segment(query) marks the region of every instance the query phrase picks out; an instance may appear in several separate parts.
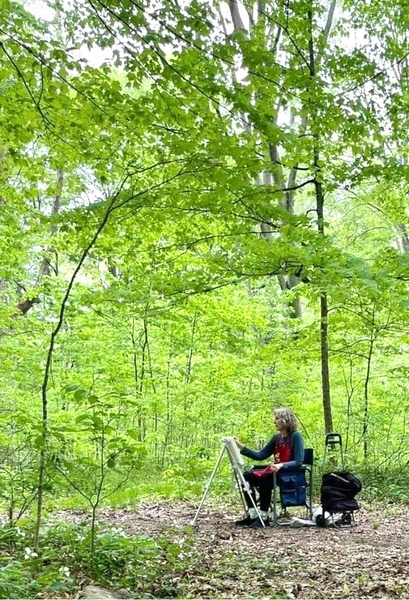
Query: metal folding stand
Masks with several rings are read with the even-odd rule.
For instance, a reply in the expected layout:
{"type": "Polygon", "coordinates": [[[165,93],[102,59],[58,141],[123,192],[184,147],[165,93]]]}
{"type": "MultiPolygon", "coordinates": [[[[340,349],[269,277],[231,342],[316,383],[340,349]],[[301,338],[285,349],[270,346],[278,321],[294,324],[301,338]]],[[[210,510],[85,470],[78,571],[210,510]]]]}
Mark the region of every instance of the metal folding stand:
{"type": "Polygon", "coordinates": [[[273,527],[275,527],[278,525],[277,514],[277,488],[278,490],[277,483],[277,474],[278,473],[274,472],[273,477],[273,487],[272,494],[273,516],[273,527]]]}
{"type": "Polygon", "coordinates": [[[243,474],[241,468],[243,466],[244,462],[234,442],[233,438],[223,438],[222,440],[223,446],[217,461],[210,478],[206,485],[204,492],[194,518],[191,524],[195,526],[200,512],[222,460],[224,455],[227,454],[232,468],[232,472],[243,503],[243,508],[248,509],[244,498],[243,490],[249,494],[253,505],[260,520],[264,527],[265,525],[258,508],[251,493],[250,487],[243,474]]]}
{"type": "Polygon", "coordinates": [[[323,462],[322,467],[322,471],[324,472],[327,460],[328,451],[332,451],[338,449],[340,453],[340,458],[341,468],[344,469],[344,455],[343,451],[342,438],[339,433],[328,433],[325,437],[325,444],[323,462]]]}

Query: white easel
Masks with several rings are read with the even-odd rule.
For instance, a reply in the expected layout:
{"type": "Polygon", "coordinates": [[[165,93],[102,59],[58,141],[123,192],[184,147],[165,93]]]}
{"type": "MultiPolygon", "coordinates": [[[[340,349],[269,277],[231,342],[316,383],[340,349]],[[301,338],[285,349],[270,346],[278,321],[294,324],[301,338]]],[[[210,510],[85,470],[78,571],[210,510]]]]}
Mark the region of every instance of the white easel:
{"type": "Polygon", "coordinates": [[[195,526],[200,511],[202,507],[223,457],[224,454],[227,453],[235,480],[241,496],[244,508],[248,509],[244,498],[243,491],[244,490],[248,493],[253,505],[260,520],[264,527],[265,525],[258,508],[251,493],[250,487],[248,483],[245,479],[241,470],[241,467],[244,463],[242,455],[241,455],[233,437],[225,437],[221,439],[223,446],[211,476],[207,484],[200,503],[191,525],[195,526]]]}

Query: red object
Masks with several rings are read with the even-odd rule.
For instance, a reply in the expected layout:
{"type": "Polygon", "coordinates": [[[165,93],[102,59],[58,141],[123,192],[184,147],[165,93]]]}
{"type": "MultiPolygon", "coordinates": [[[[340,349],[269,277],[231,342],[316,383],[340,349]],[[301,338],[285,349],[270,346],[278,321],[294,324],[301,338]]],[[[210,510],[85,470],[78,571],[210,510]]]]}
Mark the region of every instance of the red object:
{"type": "Polygon", "coordinates": [[[276,441],[274,447],[274,463],[283,463],[291,461],[291,438],[289,437],[284,438],[281,434],[276,441]]]}
{"type": "Polygon", "coordinates": [[[255,469],[252,474],[256,477],[258,477],[260,478],[265,475],[274,473],[273,472],[272,469],[272,465],[268,465],[266,468],[262,469],[255,469]]]}

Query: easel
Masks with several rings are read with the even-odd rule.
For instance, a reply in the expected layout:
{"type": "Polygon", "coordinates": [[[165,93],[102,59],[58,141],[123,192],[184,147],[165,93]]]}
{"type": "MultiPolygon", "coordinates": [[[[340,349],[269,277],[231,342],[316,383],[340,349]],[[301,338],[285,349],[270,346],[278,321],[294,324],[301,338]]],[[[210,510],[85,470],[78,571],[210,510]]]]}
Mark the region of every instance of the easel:
{"type": "Polygon", "coordinates": [[[221,439],[223,446],[211,476],[207,484],[200,503],[191,525],[195,526],[199,514],[221,462],[225,452],[229,458],[235,480],[240,493],[244,508],[248,509],[244,498],[243,490],[249,493],[252,503],[260,520],[264,527],[265,526],[259,510],[250,491],[250,486],[244,477],[240,467],[244,465],[243,457],[241,455],[233,437],[225,437],[221,439]]]}

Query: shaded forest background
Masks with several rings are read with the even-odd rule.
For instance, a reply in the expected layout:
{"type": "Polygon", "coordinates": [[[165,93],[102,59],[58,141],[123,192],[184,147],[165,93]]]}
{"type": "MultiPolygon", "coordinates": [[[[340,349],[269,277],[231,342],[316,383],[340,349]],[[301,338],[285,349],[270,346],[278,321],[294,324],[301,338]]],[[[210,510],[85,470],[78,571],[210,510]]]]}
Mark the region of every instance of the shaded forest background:
{"type": "MultiPolygon", "coordinates": [[[[408,304],[409,254],[408,217],[408,14],[405,2],[362,2],[310,0],[210,1],[75,1],[68,3],[3,3],[0,18],[0,250],[0,399],[0,488],[4,508],[12,525],[27,513],[35,518],[34,548],[39,549],[44,509],[79,506],[90,509],[95,523],[99,507],[109,502],[121,505],[148,494],[198,498],[219,450],[221,436],[236,434],[253,447],[266,441],[272,433],[271,409],[289,405],[296,413],[307,445],[316,449],[317,465],[322,458],[325,432],[341,432],[348,466],[367,479],[367,496],[384,496],[387,481],[389,498],[407,500],[408,304]]],[[[222,480],[215,491],[228,492],[229,482],[222,480]]]]}

